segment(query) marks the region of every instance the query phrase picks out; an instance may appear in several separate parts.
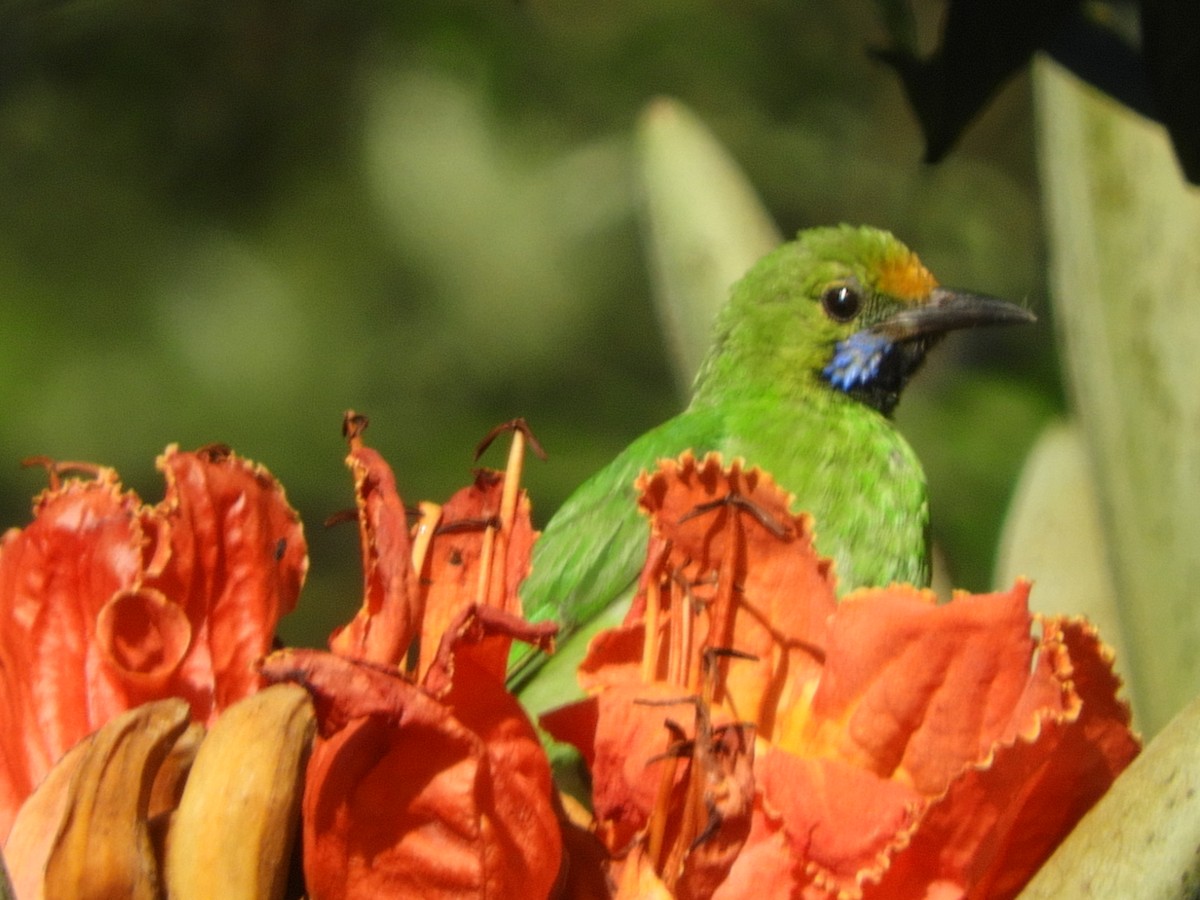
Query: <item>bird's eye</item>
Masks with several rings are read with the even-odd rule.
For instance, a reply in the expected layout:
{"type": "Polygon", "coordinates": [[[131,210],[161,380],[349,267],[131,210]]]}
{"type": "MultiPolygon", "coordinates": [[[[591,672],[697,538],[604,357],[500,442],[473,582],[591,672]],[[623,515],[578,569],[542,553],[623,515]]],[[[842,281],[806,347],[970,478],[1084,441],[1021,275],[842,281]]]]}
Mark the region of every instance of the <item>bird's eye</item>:
{"type": "Polygon", "coordinates": [[[858,315],[861,307],[861,298],[859,292],[853,287],[843,284],[827,287],[821,297],[822,307],[828,316],[838,322],[848,322],[858,315]]]}

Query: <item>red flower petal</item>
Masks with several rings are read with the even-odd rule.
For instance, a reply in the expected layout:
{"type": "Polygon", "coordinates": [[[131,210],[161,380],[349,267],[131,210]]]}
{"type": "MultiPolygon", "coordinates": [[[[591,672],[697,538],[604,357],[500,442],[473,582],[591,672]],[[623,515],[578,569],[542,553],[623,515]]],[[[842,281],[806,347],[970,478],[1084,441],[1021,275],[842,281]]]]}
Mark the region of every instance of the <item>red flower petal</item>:
{"type": "MultiPolygon", "coordinates": [[[[1029,637],[1032,619],[1027,609],[1028,585],[1019,585],[1010,593],[957,598],[953,603],[938,605],[931,593],[908,588],[858,592],[840,603],[831,621],[827,661],[809,709],[783,710],[777,741],[782,748],[804,754],[829,754],[887,778],[909,781],[920,795],[935,796],[968,764],[985,756],[996,741],[1012,734],[1020,723],[1013,719],[1027,688],[1033,647],[1029,637]]],[[[1061,702],[1055,689],[1051,702],[1061,702]]]]}
{"type": "MultiPolygon", "coordinates": [[[[598,833],[633,882],[648,863],[666,887],[686,891],[687,882],[651,850],[665,817],[680,826],[679,771],[665,792],[644,771],[663,739],[654,734],[667,715],[658,703],[677,694],[706,697],[717,720],[753,722],[760,740],[752,771],[757,793],[748,834],[714,895],[723,898],[788,894],[808,897],[1011,896],[1138,750],[1116,677],[1094,634],[1080,624],[1046,620],[1040,644],[1032,638],[1027,583],[989,596],[962,595],[940,606],[929,593],[902,586],[858,592],[835,605],[829,569],[813,552],[806,521],[787,513],[786,500],[763,473],[684,455],[641,481],[653,531],[638,597],[624,626],[596,637],[580,673],[591,699],[542,718],[551,733],[580,747],[592,771],[598,833]],[[712,653],[736,651],[717,664],[712,653]]],[[[698,723],[683,714],[672,731],[699,744],[698,723]]]]}
{"type": "Polygon", "coordinates": [[[0,836],[6,836],[18,806],[64,752],[86,734],[130,706],[123,683],[104,662],[92,639],[94,618],[113,595],[134,585],[141,563],[141,532],[136,515],[137,497],[121,493],[113,471],[101,469],[95,481],[70,481],[37,497],[34,521],[23,530],[9,530],[0,545],[0,709],[4,726],[0,731],[0,836]]]}
{"type": "MultiPolygon", "coordinates": [[[[520,492],[510,527],[500,528],[506,476],[489,470],[478,470],[473,484],[459,491],[442,507],[440,524],[426,554],[421,583],[424,599],[424,618],[421,631],[418,678],[423,681],[434,662],[443,639],[470,606],[485,606],[517,618],[521,611],[517,588],[528,573],[534,534],[527,495],[520,492]]],[[[507,668],[511,641],[507,635],[501,634],[476,651],[477,660],[502,682],[507,668]]]]}
{"type": "Polygon", "coordinates": [[[790,886],[805,883],[804,861],[792,854],[788,838],[777,815],[764,810],[762,792],[755,795],[755,805],[752,812],[750,833],[726,879],[712,894],[713,900],[762,900],[780,895],[790,886]]]}
{"type": "MultiPolygon", "coordinates": [[[[829,560],[820,558],[813,547],[808,517],[789,514],[787,496],[759,469],[744,469],[738,460],[724,469],[719,454],[711,453],[699,462],[688,452],[677,461],[662,461],[657,472],[638,481],[644,493],[639,504],[651,514],[654,532],[669,540],[669,550],[656,567],[675,592],[683,584],[688,606],[707,610],[697,619],[688,683],[694,690],[698,685],[700,660],[705,648],[734,649],[748,658],[722,662],[722,695],[738,719],[756,722],[761,737],[773,736],[775,709],[788,707],[796,698],[779,694],[790,685],[804,684],[821,672],[828,618],[836,605],[829,560]]],[[[670,678],[669,647],[660,652],[659,677],[670,678]]],[[[651,615],[639,593],[629,621],[651,615]]],[[[676,633],[683,620],[677,616],[676,633]]]]}
{"type": "MultiPolygon", "coordinates": [[[[389,665],[400,665],[414,639],[419,639],[417,677],[421,682],[434,664],[444,635],[470,606],[486,606],[518,616],[517,587],[528,572],[533,536],[528,499],[519,491],[510,521],[504,524],[505,475],[487,470],[478,471],[473,485],[456,493],[439,511],[420,525],[430,531],[420,552],[421,578],[414,573],[413,545],[403,504],[391,469],[378,453],[362,444],[361,433],[366,421],[350,412],[346,420],[352,450],[346,461],[354,474],[364,573],[364,602],[353,621],[333,634],[329,646],[338,655],[389,665]]],[[[476,654],[487,654],[497,677],[502,678],[507,665],[509,636],[499,635],[476,654]]],[[[438,511],[431,503],[422,505],[427,512],[438,511]]],[[[537,641],[546,640],[539,630],[537,641]]]]}
{"type": "Polygon", "coordinates": [[[146,508],[133,492],[122,492],[114,470],[95,467],[93,481],[70,479],[58,485],[58,469],[51,467],[54,486],[36,499],[34,520],[24,529],[9,531],[0,543],[0,714],[0,837],[6,834],[17,806],[67,748],[124,710],[158,697],[179,696],[189,701],[193,717],[202,721],[259,686],[254,662],[268,650],[279,618],[293,607],[308,564],[302,529],[277,483],[262,469],[217,448],[184,454],[171,447],[157,461],[168,482],[165,500],[146,508]]]}
{"type": "Polygon", "coordinates": [[[407,517],[391,468],[376,451],[362,445],[357,432],[351,435],[351,451],[345,462],[353,474],[360,535],[364,586],[363,606],[350,623],[334,632],[329,643],[331,650],[339,655],[384,664],[399,664],[419,629],[422,615],[421,597],[416,590],[407,517]]]}
{"type": "Polygon", "coordinates": [[[663,723],[668,718],[677,719],[686,733],[693,727],[694,712],[679,689],[661,682],[613,688],[589,699],[542,716],[539,723],[557,740],[574,744],[583,753],[593,777],[592,805],[602,830],[601,837],[610,850],[627,847],[639,832],[645,828],[655,804],[660,778],[653,761],[665,752],[671,739],[663,723]],[[668,709],[654,703],[674,702],[680,703],[668,709]]]}
{"type": "Polygon", "coordinates": [[[1116,698],[1120,684],[1111,667],[1111,656],[1087,622],[1050,619],[1045,624],[1038,665],[1046,679],[1051,668],[1068,690],[1067,702],[1060,708],[1045,707],[1032,716],[1033,727],[995,747],[991,754],[956,780],[927,810],[907,847],[867,897],[887,898],[913,891],[914,886],[936,881],[958,887],[967,897],[1000,898],[1015,896],[1046,858],[1139,751],[1139,743],[1129,730],[1129,708],[1116,698]]]}
{"type": "Polygon", "coordinates": [[[664,880],[679,898],[707,897],[725,878],[749,832],[754,792],[752,731],[727,722],[712,723],[707,711],[698,716],[697,698],[682,696],[678,689],[663,683],[614,686],[589,699],[543,715],[541,723],[557,740],[578,743],[593,776],[593,800],[599,837],[614,854],[616,870],[610,876],[623,885],[633,876],[622,870],[647,862],[639,847],[647,842],[646,832],[657,830],[655,863],[672,871],[664,880]],[[670,795],[672,809],[690,808],[692,821],[685,823],[677,817],[651,824],[656,809],[662,806],[664,788],[670,795]],[[694,736],[683,749],[677,735],[694,736]]]}
{"type": "Polygon", "coordinates": [[[267,658],[264,673],[303,681],[315,698],[323,734],[344,721],[346,726],[318,742],[310,762],[304,804],[306,881],[311,895],[316,899],[393,896],[450,897],[546,896],[555,881],[563,844],[552,805],[549,767],[537,737],[517,702],[498,681],[460,659],[455,686],[440,702],[397,674],[316,651],[281,651],[267,658]]]}
{"type": "MultiPolygon", "coordinates": [[[[171,447],[156,462],[168,481],[165,499],[142,516],[148,532],[170,548],[160,573],[148,563],[144,581],[185,610],[192,626],[193,642],[171,687],[172,693],[190,700],[195,718],[212,722],[217,712],[258,689],[257,661],[270,649],[278,620],[294,608],[308,568],[307,548],[299,518],[287,503],[283,489],[263,467],[220,449],[182,453],[171,447]]],[[[153,542],[145,553],[150,564],[163,555],[163,547],[153,542]]]]}
{"type": "Polygon", "coordinates": [[[910,828],[917,816],[919,796],[905,783],[884,778],[839,759],[803,758],[774,749],[764,754],[756,768],[756,779],[764,801],[764,808],[775,813],[782,822],[794,858],[805,860],[809,876],[819,883],[838,883],[840,889],[851,888],[862,873],[881,871],[887,864],[887,855],[900,831],[910,828]]]}

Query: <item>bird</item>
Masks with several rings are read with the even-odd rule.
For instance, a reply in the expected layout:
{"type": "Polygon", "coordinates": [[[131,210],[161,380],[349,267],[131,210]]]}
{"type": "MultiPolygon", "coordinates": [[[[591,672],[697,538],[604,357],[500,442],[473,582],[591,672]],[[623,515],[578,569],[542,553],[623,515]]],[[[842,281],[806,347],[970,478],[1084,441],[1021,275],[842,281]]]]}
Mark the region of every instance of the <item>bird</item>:
{"type": "MultiPolygon", "coordinates": [[[[986,295],[943,288],[909,248],[884,229],[845,225],[807,229],[759,260],[735,285],[715,321],[710,348],[694,380],[690,402],[681,413],[643,434],[580,486],[551,518],[533,549],[531,572],[519,590],[529,620],[556,619],[561,641],[597,618],[617,624],[621,599],[631,596],[646,553],[649,529],[636,507],[635,481],[639,473],[690,449],[698,458],[711,451],[762,468],[793,497],[793,510],[811,513],[816,550],[834,561],[839,597],[857,588],[902,582],[925,588],[932,577],[927,484],[921,464],[891,418],[904,388],[932,348],[949,330],[1035,321],[1029,309],[986,295]]],[[[516,661],[509,684],[524,688],[545,657],[532,653],[516,661]]]]}

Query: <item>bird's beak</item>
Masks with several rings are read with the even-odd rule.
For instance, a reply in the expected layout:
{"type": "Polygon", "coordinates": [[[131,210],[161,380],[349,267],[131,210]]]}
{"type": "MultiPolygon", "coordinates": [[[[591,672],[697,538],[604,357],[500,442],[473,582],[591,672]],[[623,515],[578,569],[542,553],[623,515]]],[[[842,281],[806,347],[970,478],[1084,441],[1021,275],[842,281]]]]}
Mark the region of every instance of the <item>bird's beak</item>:
{"type": "Polygon", "coordinates": [[[1036,316],[1026,308],[992,297],[938,287],[933,290],[929,300],[920,306],[903,309],[875,326],[872,330],[892,341],[902,341],[922,336],[938,335],[953,330],[980,326],[1028,323],[1036,321],[1036,316]]]}

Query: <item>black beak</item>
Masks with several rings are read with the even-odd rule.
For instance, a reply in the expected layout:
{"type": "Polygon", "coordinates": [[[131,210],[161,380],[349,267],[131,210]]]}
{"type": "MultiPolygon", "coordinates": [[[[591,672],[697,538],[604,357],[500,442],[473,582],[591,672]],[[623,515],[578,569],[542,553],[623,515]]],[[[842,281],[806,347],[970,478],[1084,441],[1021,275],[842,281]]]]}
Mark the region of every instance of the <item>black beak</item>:
{"type": "Polygon", "coordinates": [[[1028,323],[1036,321],[1036,316],[1026,308],[992,297],[938,287],[934,289],[929,300],[921,306],[904,309],[870,329],[891,341],[898,342],[922,336],[939,335],[949,331],[980,326],[1028,323]]]}

